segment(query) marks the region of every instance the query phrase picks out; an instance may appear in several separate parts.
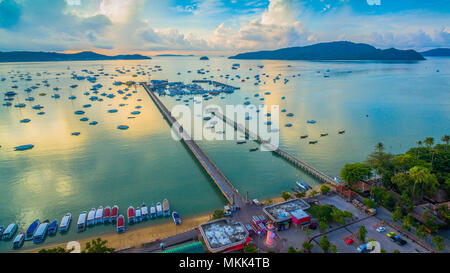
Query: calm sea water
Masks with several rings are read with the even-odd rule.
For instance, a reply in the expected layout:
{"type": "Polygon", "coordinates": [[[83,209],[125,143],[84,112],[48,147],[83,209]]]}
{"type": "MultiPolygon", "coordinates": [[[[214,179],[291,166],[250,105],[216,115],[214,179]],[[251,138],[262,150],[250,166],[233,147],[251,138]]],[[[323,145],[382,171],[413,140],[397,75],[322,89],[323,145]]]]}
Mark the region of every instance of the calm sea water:
{"type": "MultiPolygon", "coordinates": [[[[114,232],[112,225],[92,228],[81,234],[75,233],[75,224],[80,212],[101,205],[119,205],[123,214],[129,205],[140,206],[143,201],[148,205],[168,198],[173,208],[184,217],[210,212],[225,205],[225,200],[182,144],[172,139],[169,126],[141,87],[130,87],[128,100],[124,100],[116,91],[124,88],[111,85],[115,80],[148,81],[148,75],[133,77],[139,67],[145,71],[159,64],[163,70],[151,73],[151,78],[189,82],[194,79],[210,78],[240,87],[234,94],[216,97],[204,103],[222,106],[229,104],[242,104],[247,96],[253,104],[277,105],[296,115],[290,118],[280,113],[280,146],[305,161],[332,176],[337,176],[345,163],[363,160],[378,142],[384,142],[389,152],[401,153],[421,139],[430,136],[437,140],[449,133],[450,101],[450,58],[431,58],[426,61],[410,63],[362,62],[246,61],[238,61],[217,57],[205,62],[195,57],[161,57],[146,61],[73,62],[0,64],[0,87],[1,93],[14,90],[19,94],[13,103],[26,102],[26,108],[0,106],[0,226],[16,222],[23,231],[36,219],[59,219],[69,211],[74,216],[69,234],[46,238],[45,245],[114,232]],[[83,68],[96,73],[101,69],[106,73],[119,75],[113,79],[108,76],[99,76],[97,82],[104,86],[99,92],[116,93],[116,98],[92,102],[83,94],[92,87],[93,83],[71,79],[72,70],[81,76],[83,68]],[[36,99],[33,103],[24,100],[28,96],[24,90],[47,79],[51,87],[42,86],[29,94],[36,99]],[[14,152],[14,146],[34,143],[35,149],[22,152],[14,152]],[[307,134],[320,142],[316,146],[300,140],[298,136],[307,134]],[[83,122],[73,113],[83,109],[90,121],[83,122]],[[142,106],[140,115],[133,119],[127,119],[137,106],[142,106]],[[52,99],[53,87],[60,87],[61,99],[52,99]],[[253,77],[259,73],[263,82],[255,87],[253,77]],[[122,123],[131,127],[126,131],[116,130],[122,123]],[[203,76],[195,72],[200,68],[211,71],[203,76]],[[241,63],[239,70],[231,70],[232,63],[241,63]],[[39,112],[30,108],[37,104],[44,106],[39,112]],[[26,80],[28,72],[32,81],[20,80],[20,74],[26,80]],[[32,119],[30,123],[19,123],[24,118],[32,119]],[[99,121],[97,126],[87,125],[91,121],[99,121]],[[78,137],[70,135],[74,131],[82,132],[78,137]],[[309,119],[317,120],[316,124],[306,124],[309,119]],[[131,71],[120,75],[116,69],[131,71]],[[336,134],[340,129],[347,130],[344,135],[336,134]],[[279,74],[281,79],[274,84],[273,79],[279,74]],[[231,74],[227,81],[219,76],[231,74]],[[117,109],[118,113],[108,113],[108,109],[117,109]],[[293,127],[285,128],[284,123],[292,123],[293,127]],[[320,137],[320,133],[329,133],[328,137],[320,137]],[[71,95],[77,96],[76,100],[68,100],[71,95]],[[92,104],[91,108],[82,108],[86,104],[92,104]],[[283,85],[284,77],[290,81],[283,85]],[[74,84],[79,84],[77,88],[69,88],[74,84]],[[43,110],[46,115],[36,115],[43,110]]],[[[227,177],[244,196],[248,190],[250,198],[263,198],[279,195],[282,190],[290,190],[298,179],[315,186],[317,181],[268,152],[248,152],[256,143],[236,145],[235,141],[203,141],[198,143],[227,177]]],[[[162,97],[162,101],[170,108],[179,103],[173,97],[162,97]]],[[[10,251],[11,243],[0,241],[0,252],[10,251]]],[[[130,228],[153,224],[159,221],[150,221],[130,228]]],[[[27,242],[24,248],[34,247],[32,243],[27,242]]]]}

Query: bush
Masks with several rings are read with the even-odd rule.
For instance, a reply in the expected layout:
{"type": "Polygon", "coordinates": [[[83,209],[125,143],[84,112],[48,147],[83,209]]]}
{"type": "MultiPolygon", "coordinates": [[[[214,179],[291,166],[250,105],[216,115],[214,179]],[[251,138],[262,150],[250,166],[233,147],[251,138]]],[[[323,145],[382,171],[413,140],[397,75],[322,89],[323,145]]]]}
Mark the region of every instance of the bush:
{"type": "Polygon", "coordinates": [[[212,216],[212,218],[213,220],[220,219],[225,217],[225,214],[223,210],[215,210],[212,216]]]}
{"type": "Polygon", "coordinates": [[[286,191],[282,191],[281,196],[285,201],[289,199],[291,196],[291,194],[290,193],[286,191]]]}
{"type": "Polygon", "coordinates": [[[326,185],[322,185],[320,189],[321,193],[324,194],[324,195],[329,193],[330,191],[330,187],[329,187],[326,185]]]}
{"type": "Polygon", "coordinates": [[[366,198],[362,200],[363,204],[370,208],[376,208],[376,202],[371,199],[367,198],[366,198]]]}

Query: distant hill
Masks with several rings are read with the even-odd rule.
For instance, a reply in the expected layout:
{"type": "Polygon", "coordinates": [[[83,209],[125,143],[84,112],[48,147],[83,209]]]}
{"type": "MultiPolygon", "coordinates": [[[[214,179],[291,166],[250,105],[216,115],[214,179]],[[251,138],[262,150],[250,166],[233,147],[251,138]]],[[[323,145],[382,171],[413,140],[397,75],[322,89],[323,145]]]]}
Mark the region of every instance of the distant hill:
{"type": "Polygon", "coordinates": [[[41,52],[19,51],[12,52],[0,52],[0,62],[35,62],[58,61],[84,61],[107,60],[139,60],[152,59],[149,57],[137,54],[131,55],[124,55],[110,56],[104,55],[89,51],[82,52],[71,54],[51,52],[41,52]]]}
{"type": "Polygon", "coordinates": [[[450,48],[438,48],[430,50],[420,53],[424,56],[450,56],[450,48]]]}
{"type": "Polygon", "coordinates": [[[185,55],[169,54],[162,54],[158,55],[154,55],[157,57],[178,57],[195,56],[193,55],[185,55]]]}
{"type": "Polygon", "coordinates": [[[338,41],[340,42],[321,43],[308,46],[285,48],[272,51],[264,51],[244,53],[229,57],[231,59],[259,59],[282,60],[425,60],[423,56],[414,50],[398,50],[394,48],[383,50],[377,49],[371,45],[359,43],[355,43],[344,41],[338,41]]]}

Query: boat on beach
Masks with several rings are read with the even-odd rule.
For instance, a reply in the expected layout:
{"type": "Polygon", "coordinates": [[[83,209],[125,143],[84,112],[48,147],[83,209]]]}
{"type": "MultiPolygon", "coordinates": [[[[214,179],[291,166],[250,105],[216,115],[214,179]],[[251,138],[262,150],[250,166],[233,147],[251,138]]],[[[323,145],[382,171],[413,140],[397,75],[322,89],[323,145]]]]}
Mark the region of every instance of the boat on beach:
{"type": "Polygon", "coordinates": [[[44,222],[40,224],[35,233],[33,237],[33,243],[37,244],[42,242],[45,240],[47,233],[49,225],[49,220],[45,220],[44,222]]]}
{"type": "Polygon", "coordinates": [[[111,222],[112,222],[116,221],[119,214],[119,207],[116,205],[114,205],[111,212],[111,222]]]}
{"type": "Polygon", "coordinates": [[[181,223],[182,222],[180,217],[178,213],[174,211],[173,213],[172,211],[172,216],[173,220],[176,225],[180,225],[181,223]]]}
{"type": "Polygon", "coordinates": [[[142,203],[141,210],[143,220],[148,219],[149,217],[148,207],[147,207],[145,203],[142,203]]]}
{"type": "Polygon", "coordinates": [[[25,241],[28,241],[33,239],[33,235],[36,230],[38,227],[40,223],[39,219],[36,219],[28,228],[25,234],[25,241]]]}
{"type": "Polygon", "coordinates": [[[305,183],[300,181],[297,181],[296,183],[298,187],[306,191],[312,189],[312,187],[305,183]]]}
{"type": "Polygon", "coordinates": [[[91,226],[95,225],[95,221],[96,209],[94,208],[92,208],[89,212],[87,216],[87,225],[88,227],[91,226]]]}
{"type": "Polygon", "coordinates": [[[3,232],[1,238],[3,240],[8,240],[12,238],[16,232],[17,230],[18,225],[15,223],[11,223],[13,224],[9,224],[3,232]]]}
{"type": "Polygon", "coordinates": [[[19,233],[15,238],[13,242],[12,248],[15,249],[21,248],[23,246],[25,237],[25,231],[23,231],[19,233]]]}
{"type": "Polygon", "coordinates": [[[57,232],[58,226],[58,222],[56,219],[51,223],[49,224],[48,231],[48,235],[55,235],[57,232]]]}
{"type": "Polygon", "coordinates": [[[152,204],[150,208],[150,217],[151,219],[155,219],[157,216],[156,208],[154,204],[152,204]]]}
{"type": "Polygon", "coordinates": [[[135,211],[134,207],[130,206],[131,207],[128,207],[127,213],[128,223],[131,224],[135,223],[135,211]]]}
{"type": "Polygon", "coordinates": [[[163,215],[162,206],[160,202],[158,202],[156,206],[157,216],[159,217],[163,215]]]}
{"type": "Polygon", "coordinates": [[[162,204],[163,206],[163,215],[166,216],[170,216],[170,208],[169,201],[166,199],[164,199],[162,204]]]}
{"type": "Polygon", "coordinates": [[[71,213],[67,213],[62,219],[60,223],[59,229],[61,233],[63,232],[67,232],[69,228],[71,221],[72,216],[71,213]]]}
{"type": "Polygon", "coordinates": [[[103,211],[103,223],[110,223],[111,221],[111,208],[110,206],[106,206],[103,211]]]}
{"type": "Polygon", "coordinates": [[[136,222],[141,222],[142,220],[142,213],[140,208],[138,206],[135,211],[136,218],[135,216],[136,222]]]}
{"type": "Polygon", "coordinates": [[[86,229],[86,225],[87,213],[86,211],[83,211],[79,216],[77,223],[77,232],[82,232],[86,229]]]}
{"type": "Polygon", "coordinates": [[[116,228],[117,232],[117,233],[121,233],[125,232],[125,220],[123,215],[119,215],[117,218],[116,228]]]}
{"type": "Polygon", "coordinates": [[[96,210],[94,223],[96,224],[103,223],[103,206],[101,206],[96,210]]]}

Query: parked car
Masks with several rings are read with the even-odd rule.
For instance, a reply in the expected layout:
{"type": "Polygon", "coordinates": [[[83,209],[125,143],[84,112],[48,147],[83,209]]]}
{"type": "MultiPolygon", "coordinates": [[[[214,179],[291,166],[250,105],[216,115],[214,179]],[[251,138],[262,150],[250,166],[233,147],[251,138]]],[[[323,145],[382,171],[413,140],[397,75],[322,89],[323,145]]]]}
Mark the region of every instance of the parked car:
{"type": "Polygon", "coordinates": [[[387,229],[385,227],[381,226],[376,229],[377,231],[377,232],[381,233],[385,231],[387,229]]]}
{"type": "Polygon", "coordinates": [[[396,236],[395,232],[389,232],[388,234],[387,232],[387,237],[391,238],[395,236],[396,236]]]}
{"type": "Polygon", "coordinates": [[[394,236],[393,239],[395,243],[401,246],[405,245],[406,244],[408,243],[400,237],[398,236],[394,236]]]}
{"type": "Polygon", "coordinates": [[[369,249],[367,246],[367,244],[363,244],[357,247],[358,252],[363,253],[368,253],[372,251],[372,249],[369,249]]]}
{"type": "Polygon", "coordinates": [[[348,239],[347,241],[346,239],[346,244],[349,245],[353,244],[354,242],[354,240],[352,239],[348,239]]]}
{"type": "Polygon", "coordinates": [[[317,224],[315,223],[310,223],[309,225],[309,229],[315,230],[316,228],[317,230],[317,224]]]}

